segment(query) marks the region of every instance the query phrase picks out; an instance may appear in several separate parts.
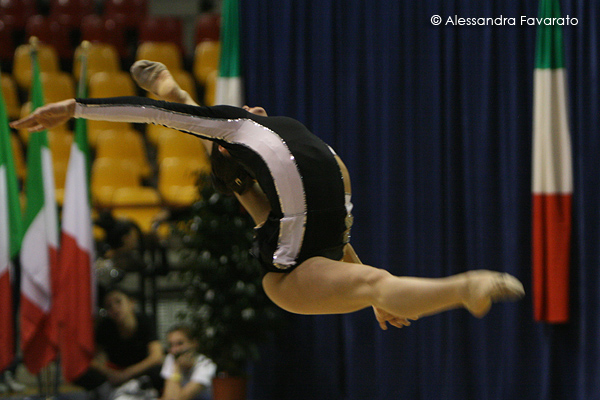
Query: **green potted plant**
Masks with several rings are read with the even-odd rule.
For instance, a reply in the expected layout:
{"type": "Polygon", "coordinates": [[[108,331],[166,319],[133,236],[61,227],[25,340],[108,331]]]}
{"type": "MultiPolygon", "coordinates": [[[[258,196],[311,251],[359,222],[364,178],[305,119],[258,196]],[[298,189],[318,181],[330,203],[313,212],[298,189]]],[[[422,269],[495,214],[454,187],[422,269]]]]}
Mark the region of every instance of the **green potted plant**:
{"type": "MultiPolygon", "coordinates": [[[[210,183],[204,184],[208,178],[201,177],[201,200],[193,205],[190,219],[184,224],[179,224],[178,234],[186,249],[182,277],[187,284],[186,297],[190,308],[185,316],[197,330],[200,346],[200,352],[211,358],[217,364],[218,373],[213,386],[216,400],[222,384],[227,380],[227,385],[242,385],[245,390],[245,378],[248,362],[259,358],[259,344],[265,340],[268,334],[280,325],[282,311],[271,302],[262,289],[262,275],[259,263],[250,253],[253,241],[253,222],[234,197],[216,193],[210,183]]],[[[246,397],[239,397],[225,397],[229,399],[246,397]]]]}

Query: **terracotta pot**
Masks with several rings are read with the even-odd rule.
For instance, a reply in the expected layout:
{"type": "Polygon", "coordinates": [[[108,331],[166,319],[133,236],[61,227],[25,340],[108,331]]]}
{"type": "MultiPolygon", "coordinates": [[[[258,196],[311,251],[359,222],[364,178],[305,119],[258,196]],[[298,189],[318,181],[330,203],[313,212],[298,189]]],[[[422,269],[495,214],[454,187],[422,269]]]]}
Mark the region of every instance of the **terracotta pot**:
{"type": "Polygon", "coordinates": [[[246,400],[247,379],[243,377],[236,377],[225,375],[219,375],[213,379],[213,384],[212,388],[213,392],[213,400],[246,400]]]}

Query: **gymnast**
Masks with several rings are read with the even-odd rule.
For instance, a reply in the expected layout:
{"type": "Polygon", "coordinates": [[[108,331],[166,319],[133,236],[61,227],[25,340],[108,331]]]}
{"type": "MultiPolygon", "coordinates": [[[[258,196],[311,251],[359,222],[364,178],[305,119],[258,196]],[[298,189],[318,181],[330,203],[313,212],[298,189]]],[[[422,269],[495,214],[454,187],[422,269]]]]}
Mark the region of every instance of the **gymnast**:
{"type": "Polygon", "coordinates": [[[352,220],[351,188],[348,171],[335,151],[299,122],[289,117],[269,116],[262,107],[199,106],[175,82],[169,72],[161,63],[139,60],[130,71],[141,87],[155,94],[160,100],[138,97],[70,99],[40,107],[28,116],[11,123],[11,128],[35,131],[52,128],[73,118],[158,124],[200,137],[211,155],[213,181],[218,188],[232,192],[254,220],[258,257],[265,271],[262,283],[266,293],[275,304],[289,312],[301,314],[332,314],[349,313],[372,306],[381,329],[387,329],[387,324],[400,328],[421,317],[456,308],[464,308],[479,319],[487,314],[493,302],[519,300],[524,294],[523,284],[510,274],[486,270],[475,270],[439,278],[395,276],[384,269],[362,264],[349,243],[352,220]]]}

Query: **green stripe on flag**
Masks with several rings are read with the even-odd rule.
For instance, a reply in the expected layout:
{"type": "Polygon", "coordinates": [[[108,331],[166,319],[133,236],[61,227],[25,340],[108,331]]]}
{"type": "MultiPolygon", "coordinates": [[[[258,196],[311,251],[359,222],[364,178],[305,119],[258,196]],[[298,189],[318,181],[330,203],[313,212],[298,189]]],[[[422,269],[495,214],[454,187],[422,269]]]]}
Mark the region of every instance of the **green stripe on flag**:
{"type": "Polygon", "coordinates": [[[32,70],[32,89],[31,93],[32,111],[44,105],[44,100],[42,84],[41,79],[41,73],[40,69],[37,55],[37,51],[33,45],[31,50],[32,70]]]}
{"type": "MultiPolygon", "coordinates": [[[[88,188],[91,177],[91,165],[89,145],[87,130],[87,121],[82,118],[76,118],[74,128],[75,133],[74,137],[74,141],[79,149],[86,158],[86,177],[88,184],[88,188]]],[[[78,84],[77,93],[78,98],[88,98],[87,81],[87,66],[88,46],[84,46],[84,50],[81,55],[80,66],[81,66],[80,77],[78,84]]]]}
{"type": "MultiPolygon", "coordinates": [[[[42,169],[42,149],[48,147],[47,132],[44,130],[39,132],[35,132],[31,134],[28,142],[27,157],[27,176],[25,189],[27,201],[25,215],[25,225],[27,228],[31,224],[43,207],[44,203],[44,185],[42,169]]],[[[40,70],[36,51],[32,45],[31,57],[32,61],[32,82],[31,97],[32,111],[39,107],[43,106],[43,91],[41,81],[40,70]]]]}
{"type": "Polygon", "coordinates": [[[0,85],[0,167],[4,166],[4,171],[6,171],[6,193],[0,193],[0,196],[7,196],[4,198],[0,198],[0,201],[7,201],[9,233],[9,253],[11,258],[16,257],[20,249],[23,234],[22,217],[19,199],[19,189],[11,143],[11,133],[8,124],[8,120],[3,92],[0,85]]]}
{"type": "Polygon", "coordinates": [[[221,52],[219,66],[219,77],[240,77],[239,44],[239,9],[238,0],[223,0],[222,6],[220,39],[221,45],[221,52]]]}
{"type": "MultiPolygon", "coordinates": [[[[535,68],[556,69],[564,67],[564,60],[563,37],[562,26],[558,25],[550,25],[540,24],[537,29],[536,46],[535,68]]],[[[550,18],[560,18],[561,16],[559,0],[541,0],[539,4],[539,19],[550,18]]]]}

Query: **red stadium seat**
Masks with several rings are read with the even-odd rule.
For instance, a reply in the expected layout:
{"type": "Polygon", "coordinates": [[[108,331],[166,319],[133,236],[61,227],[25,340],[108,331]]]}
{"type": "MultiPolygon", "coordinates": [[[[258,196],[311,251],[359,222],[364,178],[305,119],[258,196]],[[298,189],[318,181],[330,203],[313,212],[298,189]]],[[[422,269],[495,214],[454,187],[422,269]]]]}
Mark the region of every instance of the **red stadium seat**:
{"type": "Polygon", "coordinates": [[[12,23],[10,18],[5,19],[3,17],[0,21],[0,43],[2,44],[0,47],[0,61],[2,61],[3,66],[10,63],[14,54],[15,48],[15,44],[13,36],[13,28],[12,23]]]}
{"type": "Polygon", "coordinates": [[[148,17],[143,19],[140,25],[139,32],[139,36],[138,40],[140,44],[147,42],[169,42],[173,43],[178,47],[181,54],[185,54],[185,51],[183,43],[183,28],[181,19],[177,17],[165,16],[158,17],[148,17]]]}
{"type": "Polygon", "coordinates": [[[196,45],[203,41],[219,41],[220,33],[220,22],[221,18],[220,14],[216,13],[202,13],[197,19],[195,23],[195,33],[194,31],[196,45]]]}
{"type": "Polygon", "coordinates": [[[110,44],[116,48],[121,58],[125,59],[130,56],[130,52],[126,43],[125,36],[124,27],[115,20],[111,18],[97,15],[89,15],[84,17],[81,23],[81,40],[86,40],[93,43],[96,42],[110,44]]]}
{"type": "Polygon", "coordinates": [[[92,42],[104,42],[106,33],[104,23],[104,18],[99,15],[95,14],[91,14],[85,16],[81,21],[80,27],[81,33],[81,39],[86,40],[92,42]]]}
{"type": "Polygon", "coordinates": [[[34,36],[38,37],[42,42],[54,47],[62,61],[72,60],[73,54],[73,47],[71,41],[71,29],[58,20],[40,15],[34,15],[29,18],[26,25],[26,35],[28,38],[34,36]]]}
{"type": "Polygon", "coordinates": [[[148,0],[108,0],[104,2],[104,16],[115,19],[129,29],[135,29],[137,30],[141,22],[148,14],[148,0]]]}
{"type": "Polygon", "coordinates": [[[62,23],[70,28],[79,29],[80,22],[86,15],[95,14],[95,5],[94,0],[50,0],[50,14],[52,18],[58,20],[62,23]]]}
{"type": "Polygon", "coordinates": [[[38,14],[38,12],[36,0],[2,0],[0,3],[0,15],[9,18],[15,29],[24,30],[28,19],[30,16],[38,14]]]}

